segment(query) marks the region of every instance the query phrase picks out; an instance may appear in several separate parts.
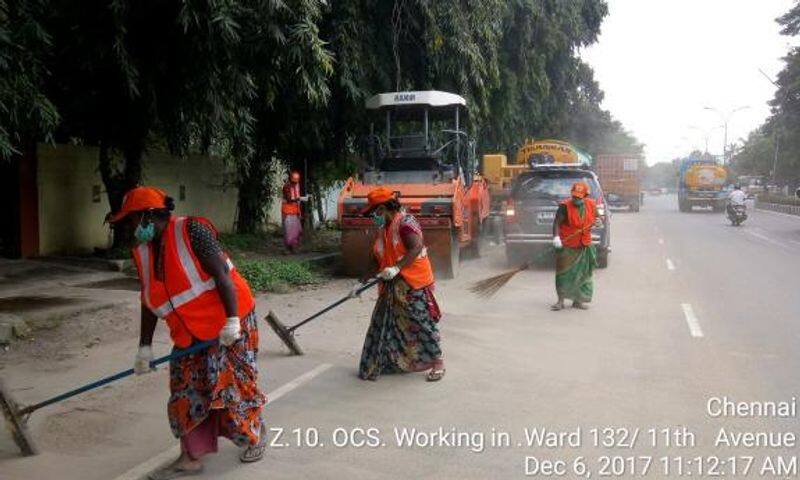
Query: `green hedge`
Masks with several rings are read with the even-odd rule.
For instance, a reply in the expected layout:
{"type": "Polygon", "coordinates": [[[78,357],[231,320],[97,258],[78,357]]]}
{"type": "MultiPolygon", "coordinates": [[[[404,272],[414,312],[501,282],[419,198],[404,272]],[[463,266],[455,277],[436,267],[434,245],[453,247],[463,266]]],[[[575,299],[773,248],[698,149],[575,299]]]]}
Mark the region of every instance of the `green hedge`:
{"type": "Polygon", "coordinates": [[[757,195],[758,202],[780,204],[785,205],[800,206],[800,200],[796,197],[762,193],[757,195]]]}
{"type": "Polygon", "coordinates": [[[238,270],[247,281],[254,291],[268,291],[282,293],[289,291],[291,286],[315,284],[321,282],[321,277],[306,263],[292,260],[274,259],[261,260],[240,258],[235,261],[238,270]]]}

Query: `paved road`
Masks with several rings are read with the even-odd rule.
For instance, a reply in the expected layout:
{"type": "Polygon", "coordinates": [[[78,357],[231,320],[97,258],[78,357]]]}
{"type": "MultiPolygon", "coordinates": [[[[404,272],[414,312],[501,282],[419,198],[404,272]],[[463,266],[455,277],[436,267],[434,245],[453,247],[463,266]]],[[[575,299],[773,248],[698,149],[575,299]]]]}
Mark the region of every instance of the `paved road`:
{"type": "MultiPolygon", "coordinates": [[[[706,212],[678,213],[674,196],[650,197],[639,214],[615,213],[610,267],[597,273],[595,298],[590,311],[549,312],[548,306],[553,300],[553,272],[546,269],[523,272],[491,301],[477,300],[468,293],[469,283],[504,270],[505,262],[501,248],[463,266],[460,279],[440,282],[438,293],[446,313],[442,325],[448,372],[439,384],[427,384],[421,375],[386,376],[373,383],[356,379],[358,356],[373,297],[351,303],[303,331],[300,340],[309,353],[303,358],[286,357],[270,333],[264,330],[264,386],[273,396],[267,414],[276,444],[261,464],[240,466],[228,444],[208,464],[204,478],[243,479],[525,478],[526,457],[567,461],[564,478],[575,478],[575,459],[582,456],[594,476],[602,476],[604,466],[619,479],[642,474],[649,457],[647,477],[677,476],[678,457],[684,458],[684,477],[712,468],[713,458],[687,465],[696,456],[753,457],[750,478],[784,478],[761,474],[765,456],[796,455],[796,448],[716,448],[713,443],[722,426],[737,432],[798,432],[798,418],[712,419],[705,411],[709,397],[728,397],[736,401],[790,400],[799,393],[800,296],[796,295],[800,268],[800,219],[754,211],[743,227],[731,228],[722,215],[706,212]],[[582,428],[580,447],[527,447],[525,430],[539,427],[562,433],[582,428]],[[454,445],[397,447],[395,430],[461,433],[454,445]],[[592,428],[620,427],[617,448],[595,447],[592,428]],[[365,440],[360,431],[373,428],[379,446],[333,446],[334,439],[347,443],[344,432],[352,432],[354,442],[365,440]],[[671,447],[660,434],[654,449],[649,429],[670,428],[671,447]],[[492,437],[510,436],[510,444],[492,445],[492,437]]],[[[46,454],[32,459],[0,460],[4,479],[41,478],[58,472],[60,478],[132,478],[169,456],[174,445],[164,421],[165,380],[162,374],[141,378],[51,410],[34,425],[34,433],[45,436],[46,454]],[[104,429],[89,439],[69,429],[104,429]]],[[[284,296],[264,300],[288,322],[315,310],[347,289],[347,281],[335,281],[329,290],[307,293],[301,301],[284,296]]],[[[133,349],[113,348],[95,355],[105,358],[104,371],[127,364],[133,349]]],[[[20,391],[31,399],[44,393],[38,384],[35,392],[20,391]]],[[[728,461],[720,470],[744,469],[728,461]]],[[[86,366],[92,373],[102,367],[86,366]]]]}

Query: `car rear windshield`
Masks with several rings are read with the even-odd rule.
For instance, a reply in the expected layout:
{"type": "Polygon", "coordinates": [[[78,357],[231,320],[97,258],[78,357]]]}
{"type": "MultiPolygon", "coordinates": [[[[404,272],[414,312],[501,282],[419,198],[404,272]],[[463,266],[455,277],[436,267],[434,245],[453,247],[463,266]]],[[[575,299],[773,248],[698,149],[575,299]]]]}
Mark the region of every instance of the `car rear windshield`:
{"type": "Polygon", "coordinates": [[[579,181],[583,181],[589,185],[591,191],[590,196],[596,200],[599,193],[599,187],[591,175],[574,172],[537,172],[520,177],[513,189],[512,194],[515,198],[527,198],[544,199],[558,201],[563,200],[569,197],[571,188],[573,184],[579,181]]]}

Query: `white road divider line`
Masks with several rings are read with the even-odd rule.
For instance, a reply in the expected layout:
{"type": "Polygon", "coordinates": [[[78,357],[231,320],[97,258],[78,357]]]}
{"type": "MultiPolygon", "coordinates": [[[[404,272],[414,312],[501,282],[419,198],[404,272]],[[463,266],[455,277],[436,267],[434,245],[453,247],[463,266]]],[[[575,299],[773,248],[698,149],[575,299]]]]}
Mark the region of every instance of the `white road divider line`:
{"type": "MultiPolygon", "coordinates": [[[[180,453],[180,443],[134,467],[114,479],[115,480],[139,480],[146,477],[146,475],[167,462],[176,458],[180,453]]],[[[285,395],[313,379],[333,366],[330,364],[324,363],[272,391],[267,394],[269,404],[273,403],[285,395]]]]}
{"type": "Polygon", "coordinates": [[[666,261],[666,265],[668,270],[673,271],[676,269],[675,265],[671,259],[667,258],[666,261]]]}
{"type": "Polygon", "coordinates": [[[701,338],[704,336],[697,317],[691,305],[685,303],[681,305],[684,313],[685,318],[689,328],[691,336],[697,338],[701,338]]]}

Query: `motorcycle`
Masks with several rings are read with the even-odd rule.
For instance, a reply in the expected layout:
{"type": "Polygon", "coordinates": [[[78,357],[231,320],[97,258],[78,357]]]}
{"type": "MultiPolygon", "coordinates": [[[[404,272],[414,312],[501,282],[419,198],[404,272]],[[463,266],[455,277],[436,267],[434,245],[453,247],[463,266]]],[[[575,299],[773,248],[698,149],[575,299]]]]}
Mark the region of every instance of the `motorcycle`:
{"type": "Polygon", "coordinates": [[[738,226],[742,223],[747,219],[746,207],[743,205],[729,205],[728,210],[728,218],[733,226],[738,226]]]}

